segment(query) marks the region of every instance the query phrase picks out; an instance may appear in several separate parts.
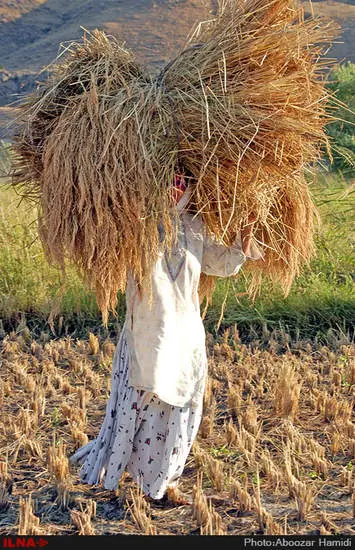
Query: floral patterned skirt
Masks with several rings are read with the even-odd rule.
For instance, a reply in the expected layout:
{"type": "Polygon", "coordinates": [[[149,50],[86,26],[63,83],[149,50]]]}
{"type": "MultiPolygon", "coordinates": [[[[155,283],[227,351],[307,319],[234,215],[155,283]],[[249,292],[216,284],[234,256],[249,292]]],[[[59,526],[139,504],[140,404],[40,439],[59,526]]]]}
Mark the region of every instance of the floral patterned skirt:
{"type": "Polygon", "coordinates": [[[108,490],[115,490],[123,473],[127,471],[140,486],[146,495],[156,499],[162,498],[168,486],[175,486],[182,473],[201,421],[203,405],[203,400],[193,406],[175,407],[164,402],[151,392],[136,389],[129,385],[128,378],[129,362],[124,324],[113,358],[110,396],[108,401],[104,420],[97,438],[77,450],[70,460],[73,464],[81,464],[80,477],[81,481],[90,485],[101,484],[108,490]]]}

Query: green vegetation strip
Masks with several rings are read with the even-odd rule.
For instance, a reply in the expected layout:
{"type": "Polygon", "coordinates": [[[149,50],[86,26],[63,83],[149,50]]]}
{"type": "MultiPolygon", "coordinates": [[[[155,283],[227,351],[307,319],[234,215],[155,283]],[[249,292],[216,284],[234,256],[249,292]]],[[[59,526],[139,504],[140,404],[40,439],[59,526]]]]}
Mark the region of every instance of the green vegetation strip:
{"type": "MultiPolygon", "coordinates": [[[[242,340],[268,338],[270,331],[281,330],[289,334],[291,338],[327,338],[333,331],[339,331],[351,339],[354,316],[352,229],[353,194],[351,184],[340,176],[320,175],[312,186],[315,199],[321,214],[322,224],[316,236],[317,254],[309,267],[296,279],[289,295],[285,298],[280,290],[268,288],[268,283],[252,305],[249,297],[236,295],[245,292],[245,275],[241,272],[235,280],[220,280],[204,321],[207,330],[217,333],[218,328],[223,329],[236,323],[242,340]],[[227,292],[222,321],[220,317],[222,305],[227,292]]],[[[0,315],[4,331],[15,330],[26,323],[35,333],[48,330],[47,318],[56,301],[61,282],[60,270],[47,264],[37,237],[35,215],[11,190],[1,189],[0,196],[0,315]]],[[[85,288],[76,272],[69,267],[62,300],[59,304],[59,311],[53,325],[57,335],[70,334],[83,337],[89,330],[102,331],[101,319],[93,294],[85,288]]],[[[112,316],[108,330],[115,331],[118,323],[122,323],[125,312],[124,296],[120,296],[117,322],[112,316]]]]}

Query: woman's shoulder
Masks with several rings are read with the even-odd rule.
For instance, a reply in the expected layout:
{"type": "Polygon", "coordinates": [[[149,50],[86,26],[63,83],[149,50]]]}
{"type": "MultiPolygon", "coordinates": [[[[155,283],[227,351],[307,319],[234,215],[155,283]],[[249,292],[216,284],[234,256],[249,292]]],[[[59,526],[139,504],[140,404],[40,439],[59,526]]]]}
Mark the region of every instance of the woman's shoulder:
{"type": "Polygon", "coordinates": [[[203,224],[202,218],[200,214],[187,209],[186,210],[182,210],[179,215],[185,219],[189,224],[197,226],[199,225],[202,226],[203,224]]]}

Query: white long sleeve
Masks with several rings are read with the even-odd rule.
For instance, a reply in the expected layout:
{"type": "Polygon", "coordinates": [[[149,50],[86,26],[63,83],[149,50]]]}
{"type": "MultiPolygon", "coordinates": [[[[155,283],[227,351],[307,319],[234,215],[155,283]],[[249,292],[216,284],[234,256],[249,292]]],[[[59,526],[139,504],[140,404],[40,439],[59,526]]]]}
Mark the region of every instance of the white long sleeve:
{"type": "Polygon", "coordinates": [[[242,250],[240,235],[232,246],[228,247],[218,242],[205,231],[203,246],[203,252],[201,266],[201,270],[204,274],[221,277],[227,277],[236,275],[246,260],[247,259],[242,250]]]}
{"type": "Polygon", "coordinates": [[[222,277],[227,277],[236,275],[244,263],[247,259],[254,260],[258,260],[264,258],[263,254],[254,241],[251,242],[250,249],[250,253],[247,255],[243,252],[242,247],[241,236],[239,232],[234,244],[229,247],[217,242],[214,238],[207,234],[205,229],[204,234],[203,251],[201,267],[201,271],[206,274],[222,277]]]}

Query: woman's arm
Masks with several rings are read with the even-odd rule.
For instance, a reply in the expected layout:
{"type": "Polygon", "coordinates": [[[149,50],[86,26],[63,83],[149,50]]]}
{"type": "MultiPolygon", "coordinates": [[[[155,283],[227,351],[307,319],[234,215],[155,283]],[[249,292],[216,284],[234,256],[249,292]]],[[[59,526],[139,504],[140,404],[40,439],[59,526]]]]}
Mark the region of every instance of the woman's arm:
{"type": "Polygon", "coordinates": [[[201,266],[201,271],[208,275],[223,277],[228,277],[237,274],[239,270],[247,259],[242,249],[240,235],[236,242],[232,246],[228,247],[219,243],[212,237],[205,232],[203,246],[203,252],[201,266]]]}
{"type": "Polygon", "coordinates": [[[263,258],[263,254],[254,241],[253,234],[253,227],[255,219],[252,215],[248,223],[237,236],[236,240],[232,246],[227,247],[219,243],[210,235],[209,236],[205,227],[204,230],[204,236],[203,253],[201,267],[201,271],[206,274],[215,276],[226,277],[236,275],[244,263],[247,259],[258,260],[263,258]]]}

